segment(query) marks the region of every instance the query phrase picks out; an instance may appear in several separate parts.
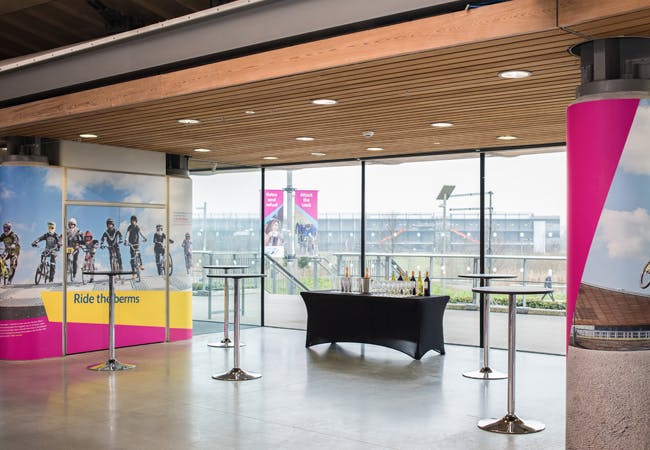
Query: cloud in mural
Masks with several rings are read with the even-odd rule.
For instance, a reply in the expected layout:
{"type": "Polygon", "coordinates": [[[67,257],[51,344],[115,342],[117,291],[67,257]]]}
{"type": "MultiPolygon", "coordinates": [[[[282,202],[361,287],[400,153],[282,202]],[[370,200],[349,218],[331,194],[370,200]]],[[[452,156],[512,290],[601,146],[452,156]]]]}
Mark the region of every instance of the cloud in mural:
{"type": "Polygon", "coordinates": [[[623,153],[621,157],[620,164],[621,168],[627,172],[639,175],[650,175],[650,158],[648,152],[647,137],[650,133],[650,103],[643,102],[638,109],[623,153]]]}
{"type": "Polygon", "coordinates": [[[12,190],[5,187],[0,187],[0,199],[5,200],[11,199],[15,195],[13,191],[12,190]]]}
{"type": "Polygon", "coordinates": [[[613,258],[648,257],[650,250],[650,215],[646,209],[642,208],[638,208],[633,211],[629,211],[603,210],[599,226],[598,242],[602,243],[606,246],[609,256],[613,258]]]}
{"type": "Polygon", "coordinates": [[[70,170],[69,173],[67,189],[69,198],[80,200],[98,200],[111,201],[115,201],[135,203],[165,203],[165,179],[161,177],[131,174],[106,173],[80,170],[70,170]]]}

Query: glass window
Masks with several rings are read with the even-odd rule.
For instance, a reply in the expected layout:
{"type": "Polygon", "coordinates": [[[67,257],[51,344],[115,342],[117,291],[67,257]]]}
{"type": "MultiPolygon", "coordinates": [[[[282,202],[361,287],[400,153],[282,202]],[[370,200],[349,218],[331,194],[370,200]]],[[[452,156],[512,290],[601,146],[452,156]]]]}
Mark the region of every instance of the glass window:
{"type": "Polygon", "coordinates": [[[344,275],[346,268],[353,277],[360,277],[361,223],[361,177],[359,163],[350,166],[270,169],[266,171],[265,202],[265,256],[267,278],[265,284],[265,325],[304,329],[306,325],[306,309],[299,295],[300,290],[328,289],[337,288],[338,277],[344,275]]]}

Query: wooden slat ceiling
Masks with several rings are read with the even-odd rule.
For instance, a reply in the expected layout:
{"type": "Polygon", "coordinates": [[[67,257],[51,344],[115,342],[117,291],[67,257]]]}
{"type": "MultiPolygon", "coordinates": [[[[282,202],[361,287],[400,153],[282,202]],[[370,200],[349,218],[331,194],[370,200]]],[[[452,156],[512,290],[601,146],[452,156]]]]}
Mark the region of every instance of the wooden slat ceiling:
{"type": "MultiPolygon", "coordinates": [[[[567,53],[568,46],[584,41],[583,37],[556,27],[529,33],[425,51],[161,99],[135,105],[71,115],[61,115],[25,125],[3,127],[0,119],[0,135],[30,135],[78,141],[80,132],[100,135],[96,143],[188,155],[199,160],[235,165],[262,165],[364,158],[381,155],[407,155],[466,149],[481,149],[561,143],[565,140],[566,108],[574,99],[579,79],[579,61],[567,53]],[[520,80],[504,80],[497,77],[499,71],[513,68],[527,69],[535,73],[532,77],[520,80]],[[340,102],[334,106],[314,106],[309,101],[315,98],[333,98],[340,102]],[[200,125],[186,126],[175,123],[179,118],[198,118],[200,125]],[[434,128],[429,125],[437,121],[452,122],[455,126],[445,129],[434,128]],[[496,140],[501,134],[518,136],[516,141],[496,140]],[[297,136],[315,137],[313,142],[297,142],[297,136]],[[194,148],[209,148],[211,152],[198,155],[194,148]],[[383,152],[368,152],[366,147],[383,147],[383,152]],[[373,138],[363,137],[363,131],[374,131],[373,138]],[[277,156],[277,160],[263,160],[264,156],[277,156]]],[[[571,29],[588,36],[650,35],[650,7],[572,25],[571,29]]]]}

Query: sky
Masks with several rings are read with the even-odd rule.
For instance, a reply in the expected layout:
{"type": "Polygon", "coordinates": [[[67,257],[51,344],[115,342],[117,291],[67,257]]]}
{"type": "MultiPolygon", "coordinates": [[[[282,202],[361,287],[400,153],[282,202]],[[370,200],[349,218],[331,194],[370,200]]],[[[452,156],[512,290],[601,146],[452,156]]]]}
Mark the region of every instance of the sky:
{"type": "MultiPolygon", "coordinates": [[[[390,164],[367,163],[366,168],[366,203],[368,213],[388,212],[442,214],[441,202],[435,199],[443,185],[456,185],[452,195],[479,193],[479,158],[464,159],[390,164]]],[[[558,152],[514,157],[489,156],[486,160],[486,189],[493,192],[494,213],[512,212],[542,215],[559,215],[564,225],[566,216],[566,153],[558,152]]],[[[213,176],[193,176],[195,215],[201,215],[204,201],[209,214],[227,214],[232,213],[259,214],[260,171],[239,173],[226,173],[213,176]]],[[[299,169],[293,171],[293,186],[297,189],[319,190],[319,214],[360,213],[360,168],[352,166],[299,169]]],[[[270,170],[266,171],[266,189],[283,189],[287,182],[286,170],[270,170]]],[[[479,197],[475,195],[450,198],[447,208],[470,208],[479,206],[479,197]]]]}

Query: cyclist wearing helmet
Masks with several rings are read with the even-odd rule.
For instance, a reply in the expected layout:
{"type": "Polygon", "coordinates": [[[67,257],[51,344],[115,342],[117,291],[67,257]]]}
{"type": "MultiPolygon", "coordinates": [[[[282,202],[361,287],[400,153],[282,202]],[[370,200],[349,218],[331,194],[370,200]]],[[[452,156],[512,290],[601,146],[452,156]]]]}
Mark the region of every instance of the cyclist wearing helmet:
{"type": "MultiPolygon", "coordinates": [[[[158,273],[158,275],[163,275],[164,264],[165,246],[166,235],[163,231],[163,226],[159,223],[156,227],[156,232],[153,237],[155,257],[158,273]]],[[[174,243],[174,240],[168,239],[169,243],[174,243]]]]}
{"type": "Polygon", "coordinates": [[[61,247],[61,236],[56,233],[56,227],[54,222],[51,221],[47,223],[48,231],[44,234],[32,242],[32,247],[37,247],[39,242],[44,241],[46,243],[44,251],[49,251],[50,259],[50,270],[49,281],[52,282],[54,277],[57,252],[61,247]]]}
{"type": "Polygon", "coordinates": [[[83,246],[86,252],[90,257],[94,257],[97,248],[99,244],[97,240],[93,238],[92,231],[88,230],[84,233],[83,240],[83,246]]]}
{"type": "Polygon", "coordinates": [[[103,234],[100,241],[100,245],[103,247],[105,241],[107,246],[109,249],[109,258],[112,253],[114,254],[116,259],[119,270],[121,271],[123,270],[122,261],[119,245],[122,241],[122,236],[120,231],[115,228],[114,222],[112,218],[107,218],[106,223],[107,229],[103,234]]]}
{"type": "MultiPolygon", "coordinates": [[[[136,270],[136,254],[139,248],[139,240],[141,236],[144,242],[148,241],[142,233],[137,223],[137,217],[133,214],[130,219],[130,224],[127,229],[126,234],[126,239],[124,245],[130,247],[131,265],[132,271],[135,272],[136,270]]],[[[145,269],[141,265],[140,270],[145,269]]]]}
{"type": "Polygon", "coordinates": [[[189,232],[185,233],[185,238],[181,245],[183,249],[185,260],[186,269],[188,276],[191,272],[192,262],[192,245],[191,236],[189,232]]]}
{"type": "Polygon", "coordinates": [[[3,232],[0,236],[0,240],[4,243],[4,251],[1,257],[6,261],[9,261],[9,272],[7,275],[7,280],[8,284],[11,284],[16,270],[20,248],[18,235],[13,231],[11,222],[7,222],[3,224],[3,232]]]}
{"type": "Polygon", "coordinates": [[[68,227],[66,230],[66,237],[67,241],[66,252],[72,255],[72,267],[67,269],[72,271],[72,279],[76,278],[78,261],[79,247],[83,242],[83,238],[82,233],[77,226],[77,222],[75,218],[70,218],[68,222],[68,227]]]}

